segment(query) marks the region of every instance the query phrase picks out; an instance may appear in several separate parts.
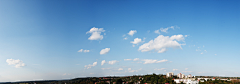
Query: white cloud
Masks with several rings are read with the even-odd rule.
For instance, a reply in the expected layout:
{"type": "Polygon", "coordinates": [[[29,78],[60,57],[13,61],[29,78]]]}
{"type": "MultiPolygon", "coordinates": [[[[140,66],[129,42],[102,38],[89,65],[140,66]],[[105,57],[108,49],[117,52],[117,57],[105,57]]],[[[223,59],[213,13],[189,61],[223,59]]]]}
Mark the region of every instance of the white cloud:
{"type": "Polygon", "coordinates": [[[91,73],[89,74],[93,74],[95,73],[91,73]]]}
{"type": "Polygon", "coordinates": [[[185,37],[188,37],[188,35],[185,35],[185,37]]]}
{"type": "Polygon", "coordinates": [[[125,37],[124,40],[127,40],[129,38],[125,37]]]}
{"type": "Polygon", "coordinates": [[[160,34],[159,30],[155,30],[154,33],[159,34],[160,34]]]}
{"type": "Polygon", "coordinates": [[[216,53],[215,55],[217,55],[216,53]]]}
{"type": "Polygon", "coordinates": [[[95,62],[91,65],[92,64],[86,65],[85,64],[85,68],[89,69],[90,68],[97,65],[97,62],[95,62]]]}
{"type": "Polygon", "coordinates": [[[105,65],[103,64],[107,62],[104,60],[102,60],[101,65],[105,65]]]}
{"type": "Polygon", "coordinates": [[[156,69],[158,68],[154,69],[155,70],[165,70],[167,68],[156,69]]]}
{"type": "Polygon", "coordinates": [[[204,44],[203,47],[205,47],[204,44]]]}
{"type": "Polygon", "coordinates": [[[141,42],[142,42],[142,40],[138,38],[135,38],[133,42],[132,40],[130,43],[137,44],[141,42]]]}
{"type": "Polygon", "coordinates": [[[89,52],[91,51],[89,50],[85,50],[81,49],[77,52],[86,52],[84,53],[89,52]]]}
{"type": "Polygon", "coordinates": [[[180,44],[176,41],[184,41],[184,39],[183,35],[174,35],[170,37],[168,36],[159,35],[158,37],[153,40],[151,40],[147,43],[144,44],[140,46],[138,50],[142,51],[140,52],[145,52],[153,50],[157,51],[158,53],[162,53],[168,50],[166,49],[168,48],[172,48],[176,49],[178,48],[182,49],[181,45],[185,45],[184,44],[180,44]]]}
{"type": "Polygon", "coordinates": [[[102,28],[96,28],[95,27],[91,28],[88,32],[85,33],[88,34],[88,33],[93,34],[87,39],[90,40],[102,40],[103,39],[103,35],[100,34],[103,32],[104,32],[106,31],[102,28]]]}
{"type": "Polygon", "coordinates": [[[200,53],[203,54],[203,53],[204,52],[200,53]]]}
{"type": "Polygon", "coordinates": [[[6,61],[8,64],[9,65],[15,65],[15,68],[22,68],[20,67],[26,66],[22,61],[18,59],[18,60],[11,59],[7,59],[6,61]]]}
{"type": "Polygon", "coordinates": [[[139,58],[135,58],[135,59],[132,60],[135,61],[139,60],[139,58]]]}
{"type": "Polygon", "coordinates": [[[166,32],[167,34],[168,29],[172,28],[173,30],[174,28],[174,26],[170,26],[172,27],[162,28],[160,28],[161,33],[162,32],[166,32]]]}
{"type": "Polygon", "coordinates": [[[181,71],[187,73],[191,73],[193,71],[181,71]]]}
{"type": "Polygon", "coordinates": [[[130,30],[128,34],[132,36],[136,33],[138,32],[135,30],[130,30]]]}
{"type": "Polygon", "coordinates": [[[130,68],[128,68],[128,71],[131,72],[138,72],[138,71],[143,69],[141,68],[138,70],[133,70],[130,68]]]}
{"type": "Polygon", "coordinates": [[[185,68],[186,71],[188,68],[185,68]]]}
{"type": "Polygon", "coordinates": [[[160,63],[168,61],[169,60],[163,59],[164,60],[159,60],[147,59],[142,60],[146,62],[142,63],[145,64],[156,63],[160,63]]]}
{"type": "Polygon", "coordinates": [[[90,50],[84,50],[84,52],[90,52],[90,50]]]}
{"type": "Polygon", "coordinates": [[[173,71],[177,71],[179,69],[173,69],[173,71]]]}
{"type": "Polygon", "coordinates": [[[131,59],[124,59],[124,61],[129,61],[133,59],[131,59]]]}
{"type": "Polygon", "coordinates": [[[110,62],[108,63],[112,65],[119,61],[115,60],[111,60],[113,61],[108,61],[110,62]]]}
{"type": "Polygon", "coordinates": [[[100,52],[100,55],[107,54],[110,50],[110,48],[105,48],[106,49],[102,49],[100,52]]]}
{"type": "Polygon", "coordinates": [[[82,52],[84,50],[82,49],[81,49],[77,52],[82,52]]]}
{"type": "Polygon", "coordinates": [[[119,70],[123,70],[123,68],[119,68],[118,70],[121,71],[119,70]]]}

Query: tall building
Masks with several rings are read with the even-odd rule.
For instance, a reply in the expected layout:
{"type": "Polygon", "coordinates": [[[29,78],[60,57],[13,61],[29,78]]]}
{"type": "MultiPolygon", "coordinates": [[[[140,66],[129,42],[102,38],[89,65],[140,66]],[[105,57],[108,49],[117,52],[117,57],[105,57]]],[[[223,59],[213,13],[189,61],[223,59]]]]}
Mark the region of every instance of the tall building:
{"type": "Polygon", "coordinates": [[[180,73],[176,76],[180,78],[184,78],[185,75],[180,73]]]}
{"type": "Polygon", "coordinates": [[[169,77],[173,77],[174,73],[172,72],[170,72],[166,74],[167,79],[169,77]]]}

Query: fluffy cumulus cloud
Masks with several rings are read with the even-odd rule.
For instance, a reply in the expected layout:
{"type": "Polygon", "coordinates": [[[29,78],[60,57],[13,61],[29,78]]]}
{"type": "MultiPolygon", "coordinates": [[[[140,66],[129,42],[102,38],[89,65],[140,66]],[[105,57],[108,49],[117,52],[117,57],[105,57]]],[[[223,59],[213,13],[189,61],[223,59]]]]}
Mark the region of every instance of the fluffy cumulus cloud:
{"type": "Polygon", "coordinates": [[[91,51],[89,50],[85,50],[81,49],[77,52],[86,52],[84,53],[89,52],[91,51]]]}
{"type": "Polygon", "coordinates": [[[133,42],[132,40],[130,43],[137,44],[143,41],[139,38],[135,38],[133,42]]]}
{"type": "Polygon", "coordinates": [[[138,32],[135,30],[130,30],[128,34],[128,35],[132,36],[136,33],[138,32]]]}
{"type": "Polygon", "coordinates": [[[89,69],[90,68],[97,65],[97,62],[95,62],[91,65],[92,64],[86,65],[85,64],[85,68],[89,69]]]}
{"type": "Polygon", "coordinates": [[[95,27],[91,28],[87,33],[86,31],[86,34],[90,33],[92,35],[87,39],[90,40],[102,40],[103,39],[103,35],[100,34],[103,32],[104,32],[106,31],[102,28],[96,28],[95,27]]]}
{"type": "Polygon", "coordinates": [[[110,62],[108,63],[112,65],[119,61],[115,60],[111,60],[113,61],[108,61],[110,62]]]}
{"type": "Polygon", "coordinates": [[[22,68],[20,67],[26,66],[22,61],[18,59],[18,60],[11,59],[7,59],[6,61],[8,64],[9,65],[15,65],[15,68],[22,68]]]}
{"type": "Polygon", "coordinates": [[[124,61],[129,61],[133,59],[131,59],[124,59],[124,61]]]}
{"type": "Polygon", "coordinates": [[[100,55],[107,54],[110,50],[110,48],[105,48],[106,49],[102,49],[100,52],[100,55]]]}
{"type": "Polygon", "coordinates": [[[146,64],[157,63],[167,62],[169,60],[163,59],[164,60],[159,60],[147,59],[142,60],[145,62],[142,64],[146,64]]]}
{"type": "Polygon", "coordinates": [[[155,70],[165,70],[167,68],[156,69],[158,68],[154,69],[155,70]]]}
{"type": "Polygon", "coordinates": [[[103,65],[107,62],[105,60],[102,60],[101,65],[103,65]]]}
{"type": "Polygon", "coordinates": [[[184,41],[184,36],[182,35],[174,35],[170,37],[168,36],[159,35],[158,37],[153,40],[151,40],[147,43],[144,44],[140,46],[138,50],[142,51],[140,52],[145,52],[153,50],[157,51],[158,53],[162,53],[167,51],[167,48],[182,49],[181,45],[185,45],[186,44],[181,44],[177,41],[184,41]]]}

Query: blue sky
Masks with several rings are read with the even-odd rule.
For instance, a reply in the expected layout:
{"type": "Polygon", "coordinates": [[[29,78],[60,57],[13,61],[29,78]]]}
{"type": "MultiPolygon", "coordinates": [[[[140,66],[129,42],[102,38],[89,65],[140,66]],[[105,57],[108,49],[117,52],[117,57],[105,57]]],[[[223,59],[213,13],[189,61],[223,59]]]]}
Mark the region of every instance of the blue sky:
{"type": "Polygon", "coordinates": [[[240,19],[240,1],[220,1],[214,0],[208,1],[186,0],[182,1],[178,0],[148,1],[124,0],[120,1],[116,0],[105,0],[101,1],[97,0],[82,0],[78,1],[54,0],[38,0],[12,1],[6,0],[0,2],[0,70],[0,82],[17,81],[29,81],[39,79],[48,80],[81,77],[103,76],[108,75],[129,75],[155,73],[165,73],[170,72],[197,75],[205,75],[216,76],[220,75],[231,76],[240,76],[239,67],[239,44],[240,40],[238,39],[240,28],[239,29],[240,19]]]}

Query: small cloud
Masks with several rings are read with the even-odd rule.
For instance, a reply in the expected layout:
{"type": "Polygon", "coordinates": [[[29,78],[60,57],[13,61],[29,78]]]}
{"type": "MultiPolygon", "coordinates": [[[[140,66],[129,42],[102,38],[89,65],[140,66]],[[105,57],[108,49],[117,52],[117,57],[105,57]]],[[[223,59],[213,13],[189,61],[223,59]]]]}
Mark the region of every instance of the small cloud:
{"type": "Polygon", "coordinates": [[[217,55],[216,53],[215,55],[217,55]]]}
{"type": "Polygon", "coordinates": [[[86,52],[84,53],[89,52],[91,51],[89,50],[85,50],[81,49],[77,52],[86,52]]]}
{"type": "Polygon", "coordinates": [[[188,35],[185,35],[185,37],[188,37],[188,35]]]}
{"type": "Polygon", "coordinates": [[[204,52],[200,53],[203,54],[203,53],[204,52]]]}
{"type": "Polygon", "coordinates": [[[174,26],[170,26],[172,27],[162,28],[160,28],[160,31],[163,32],[167,33],[168,29],[172,28],[173,30],[174,28],[174,26]]]}
{"type": "Polygon", "coordinates": [[[118,71],[123,70],[123,68],[119,68],[118,71]]]}
{"type": "Polygon", "coordinates": [[[135,47],[135,45],[131,45],[134,47],[135,47]]]}
{"type": "Polygon", "coordinates": [[[107,62],[105,60],[102,60],[101,65],[103,65],[107,62]]]}
{"type": "Polygon", "coordinates": [[[156,69],[158,68],[154,69],[155,70],[165,70],[167,68],[156,69]]]}
{"type": "Polygon", "coordinates": [[[128,34],[128,35],[132,36],[136,33],[138,32],[135,30],[130,30],[128,34]]]}
{"type": "Polygon", "coordinates": [[[131,59],[124,59],[124,61],[129,61],[133,59],[131,59]]]}
{"type": "Polygon", "coordinates": [[[132,60],[135,61],[139,60],[139,58],[135,58],[135,59],[132,60]]]}
{"type": "Polygon", "coordinates": [[[125,33],[124,35],[121,37],[125,37],[125,33]]]}
{"type": "Polygon", "coordinates": [[[112,65],[119,61],[115,60],[111,60],[113,61],[108,61],[110,62],[108,63],[112,65]]]}
{"type": "Polygon", "coordinates": [[[95,73],[91,73],[89,74],[93,74],[95,73]]]}
{"type": "Polygon", "coordinates": [[[147,59],[142,60],[146,62],[142,63],[145,64],[158,63],[167,62],[169,60],[163,59],[164,60],[159,60],[147,59]]]}
{"type": "Polygon", "coordinates": [[[173,71],[177,71],[179,69],[173,69],[173,71]]]}
{"type": "Polygon", "coordinates": [[[102,49],[100,52],[100,55],[107,54],[110,50],[110,48],[105,48],[106,49],[102,49]]]}
{"type": "Polygon", "coordinates": [[[124,40],[127,40],[129,38],[125,37],[124,40]]]}
{"type": "Polygon", "coordinates": [[[137,44],[143,41],[139,38],[135,38],[133,42],[132,40],[130,43],[137,44]]]}
{"type": "Polygon", "coordinates": [[[186,71],[188,68],[185,68],[186,71]]]}
{"type": "Polygon", "coordinates": [[[24,66],[26,66],[25,63],[24,64],[21,60],[17,59],[19,60],[10,59],[8,59],[5,61],[9,64],[7,65],[15,65],[15,68],[20,68],[24,66]]]}
{"type": "Polygon", "coordinates": [[[154,33],[159,34],[160,34],[159,30],[155,30],[154,33]]]}
{"type": "Polygon", "coordinates": [[[205,47],[204,44],[203,47],[205,47]]]}
{"type": "Polygon", "coordinates": [[[146,32],[149,33],[151,31],[149,30],[146,32]]]}
{"type": "Polygon", "coordinates": [[[92,64],[86,65],[85,64],[85,68],[89,69],[90,68],[97,65],[97,62],[95,62],[91,65],[92,64]]]}
{"type": "Polygon", "coordinates": [[[90,33],[92,35],[87,39],[90,40],[102,40],[103,39],[103,35],[100,34],[103,32],[104,32],[106,31],[102,28],[96,28],[95,27],[91,28],[87,33],[86,31],[86,34],[90,33]]]}
{"type": "Polygon", "coordinates": [[[193,71],[181,71],[187,73],[191,73],[193,71]]]}
{"type": "Polygon", "coordinates": [[[206,50],[203,51],[208,52],[206,50]]]}
{"type": "Polygon", "coordinates": [[[111,68],[100,68],[103,70],[109,69],[111,68]]]}

